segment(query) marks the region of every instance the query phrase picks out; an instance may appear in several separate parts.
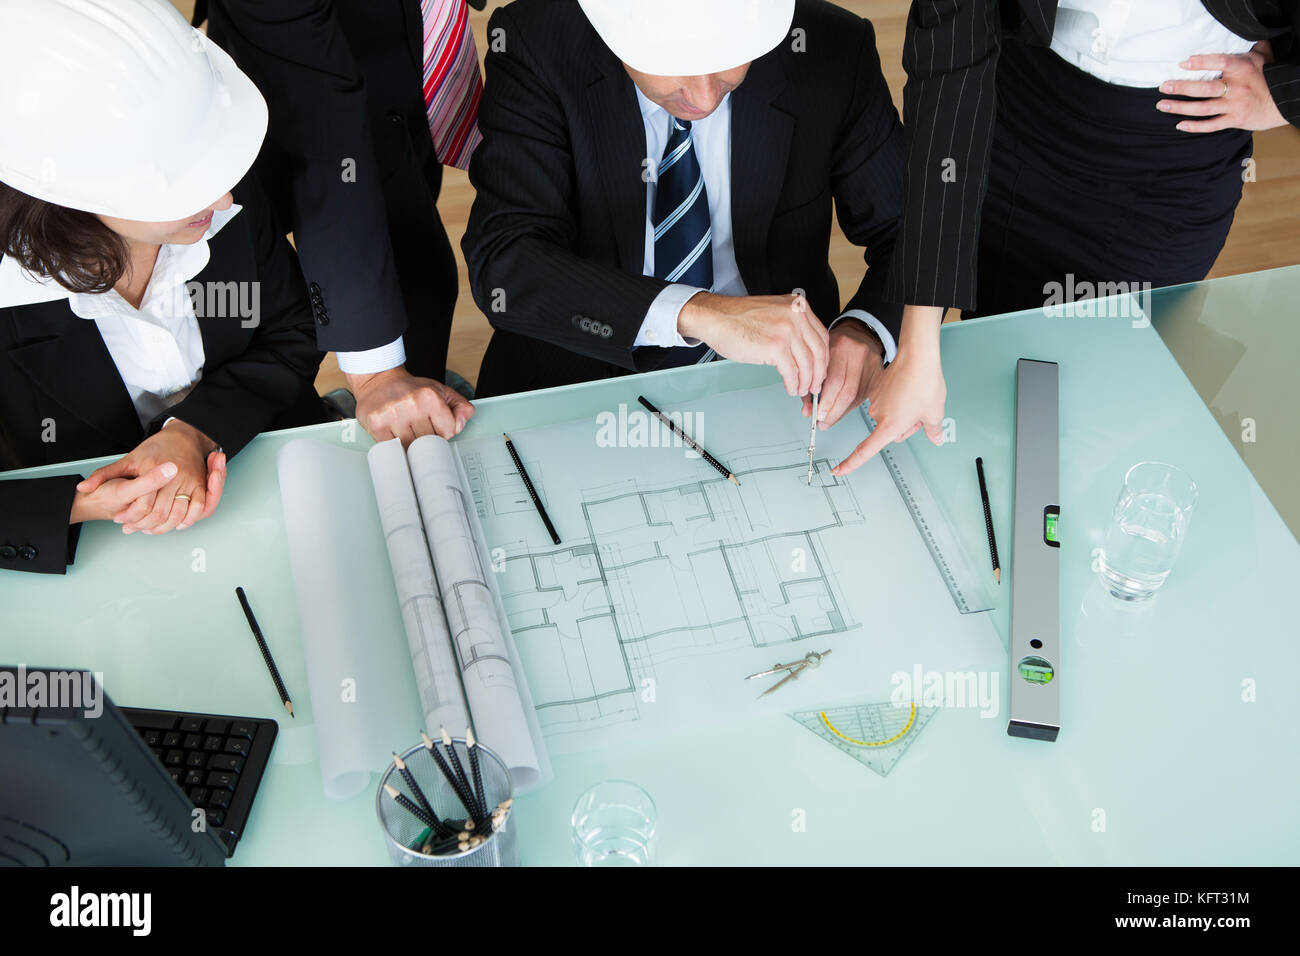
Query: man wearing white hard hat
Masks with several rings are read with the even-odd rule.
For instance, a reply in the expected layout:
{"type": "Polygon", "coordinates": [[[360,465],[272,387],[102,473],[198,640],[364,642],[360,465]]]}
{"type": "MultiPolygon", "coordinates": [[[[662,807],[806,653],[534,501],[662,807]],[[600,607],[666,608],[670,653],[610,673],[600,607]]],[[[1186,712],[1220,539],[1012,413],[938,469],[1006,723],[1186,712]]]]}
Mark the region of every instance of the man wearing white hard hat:
{"type": "Polygon", "coordinates": [[[474,296],[496,328],[479,376],[479,395],[536,388],[723,357],[777,366],[792,396],[820,392],[823,428],[860,403],[897,352],[903,308],[883,293],[901,199],[902,135],[867,21],[822,0],[666,0],[646,4],[615,0],[518,0],[494,13],[479,126],[484,138],[470,169],[477,194],[463,244],[474,296]],[[828,258],[832,205],[849,240],[866,248],[867,273],[843,308],[828,258]]]}
{"type": "Polygon", "coordinates": [[[276,232],[255,185],[244,178],[260,148],[268,117],[261,95],[225,54],[191,28],[166,0],[0,0],[0,417],[0,470],[110,455],[123,456],[88,476],[0,480],[0,570],[63,573],[74,558],[82,522],[114,519],[126,532],[157,534],[191,526],[214,512],[224,488],[226,462],[263,429],[325,418],[312,383],[320,362],[305,285],[287,241],[276,232]]]}

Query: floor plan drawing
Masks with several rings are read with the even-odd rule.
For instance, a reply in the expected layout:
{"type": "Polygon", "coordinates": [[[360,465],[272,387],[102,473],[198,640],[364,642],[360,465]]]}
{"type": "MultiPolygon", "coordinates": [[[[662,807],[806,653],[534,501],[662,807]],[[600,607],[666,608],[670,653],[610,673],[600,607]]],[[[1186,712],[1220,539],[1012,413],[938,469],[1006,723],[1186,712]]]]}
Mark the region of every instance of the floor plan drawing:
{"type": "Polygon", "coordinates": [[[678,409],[703,434],[698,441],[737,475],[737,487],[687,449],[672,446],[670,433],[604,446],[592,419],[511,431],[511,439],[563,543],[552,544],[500,436],[455,441],[541,727],[552,752],[564,752],[771,707],[780,709],[860,694],[879,638],[902,611],[894,605],[902,584],[913,590],[929,615],[946,617],[952,605],[886,469],[876,461],[844,478],[830,472],[866,434],[865,424],[848,420],[819,435],[813,480],[808,481],[807,420],[779,386],[709,396],[678,409]],[[836,652],[825,666],[762,700],[747,674],[829,648],[836,652]],[[927,596],[936,585],[947,607],[927,596]]]}
{"type": "MultiPolygon", "coordinates": [[[[770,447],[732,458],[742,484],[739,490],[718,475],[655,489],[635,480],[584,490],[580,506],[584,526],[564,545],[535,550],[507,546],[500,584],[543,726],[629,717],[645,680],[656,678],[656,663],[743,647],[776,649],[853,629],[840,586],[828,566],[822,534],[864,524],[863,510],[847,483],[829,474],[830,462],[819,462],[816,485],[797,512],[778,507],[783,486],[807,486],[803,448],[770,447]]],[[[472,457],[465,461],[481,512],[497,515],[533,508],[520,479],[513,469],[486,470],[472,457]]]]}

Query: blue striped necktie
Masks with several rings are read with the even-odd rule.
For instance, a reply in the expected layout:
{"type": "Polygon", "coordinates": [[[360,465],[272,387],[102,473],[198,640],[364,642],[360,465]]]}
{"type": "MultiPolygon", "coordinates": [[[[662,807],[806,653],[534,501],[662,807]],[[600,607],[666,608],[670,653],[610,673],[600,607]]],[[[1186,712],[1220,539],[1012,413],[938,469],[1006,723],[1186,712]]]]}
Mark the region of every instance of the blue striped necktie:
{"type": "MultiPolygon", "coordinates": [[[[673,117],[671,133],[658,169],[653,215],[655,276],[666,281],[694,286],[707,290],[713,287],[713,274],[711,220],[703,173],[693,147],[690,122],[673,117]]],[[[672,357],[666,356],[664,365],[688,364],[713,355],[712,351],[702,346],[698,349],[672,348],[672,357]]]]}

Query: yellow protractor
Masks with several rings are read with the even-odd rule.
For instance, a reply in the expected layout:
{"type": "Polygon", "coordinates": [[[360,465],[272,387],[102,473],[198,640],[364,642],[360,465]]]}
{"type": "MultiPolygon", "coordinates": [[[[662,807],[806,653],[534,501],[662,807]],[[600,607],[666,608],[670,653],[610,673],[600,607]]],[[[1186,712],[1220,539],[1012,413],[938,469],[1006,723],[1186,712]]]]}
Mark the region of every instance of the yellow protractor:
{"type": "Polygon", "coordinates": [[[831,722],[824,711],[818,713],[827,728],[837,736],[845,741],[857,746],[870,747],[879,747],[891,744],[902,738],[909,731],[915,720],[916,714],[916,704],[912,702],[909,717],[906,725],[895,735],[887,739],[875,741],[865,741],[848,736],[835,727],[831,722]]]}

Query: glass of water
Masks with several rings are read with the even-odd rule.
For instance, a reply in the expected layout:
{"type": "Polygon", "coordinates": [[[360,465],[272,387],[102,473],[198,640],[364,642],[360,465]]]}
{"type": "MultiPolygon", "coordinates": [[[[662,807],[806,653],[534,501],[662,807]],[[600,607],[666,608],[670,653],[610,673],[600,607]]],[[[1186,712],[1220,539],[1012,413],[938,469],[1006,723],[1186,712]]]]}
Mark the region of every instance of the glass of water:
{"type": "Polygon", "coordinates": [[[656,844],[657,811],[653,800],[641,787],[627,781],[611,780],[598,783],[583,793],[576,802],[571,819],[574,851],[581,866],[645,866],[654,863],[656,844]]]}
{"type": "Polygon", "coordinates": [[[1131,467],[1126,475],[1105,540],[1100,562],[1100,578],[1111,594],[1124,600],[1139,601],[1149,598],[1163,585],[1179,553],[1198,494],[1197,485],[1185,472],[1175,466],[1158,462],[1141,462],[1131,467]]]}

